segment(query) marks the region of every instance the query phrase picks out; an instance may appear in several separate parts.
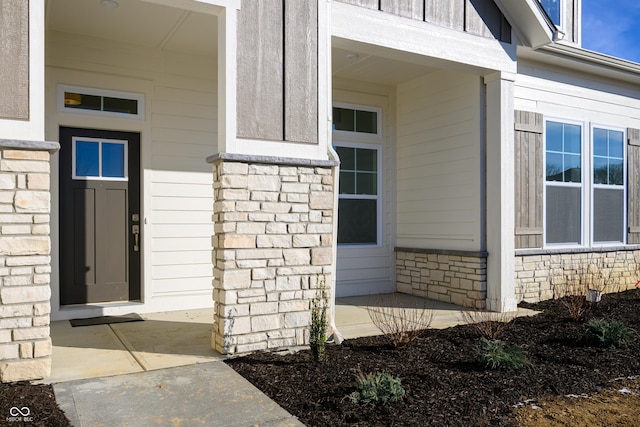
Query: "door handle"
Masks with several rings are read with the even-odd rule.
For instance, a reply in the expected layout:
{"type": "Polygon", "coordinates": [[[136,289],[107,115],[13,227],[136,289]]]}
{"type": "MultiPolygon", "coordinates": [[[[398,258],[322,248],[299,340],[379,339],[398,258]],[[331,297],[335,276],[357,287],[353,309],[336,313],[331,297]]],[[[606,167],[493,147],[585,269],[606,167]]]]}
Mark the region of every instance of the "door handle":
{"type": "Polygon", "coordinates": [[[133,250],[136,252],[140,251],[139,250],[139,238],[140,230],[139,225],[132,225],[132,233],[134,236],[134,246],[133,250]]]}

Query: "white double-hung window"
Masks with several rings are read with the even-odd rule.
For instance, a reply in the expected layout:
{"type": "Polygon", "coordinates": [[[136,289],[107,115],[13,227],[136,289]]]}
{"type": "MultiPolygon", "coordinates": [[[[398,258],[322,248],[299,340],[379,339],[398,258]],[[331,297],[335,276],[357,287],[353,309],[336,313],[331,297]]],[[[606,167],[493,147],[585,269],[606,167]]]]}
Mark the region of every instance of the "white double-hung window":
{"type": "Polygon", "coordinates": [[[380,140],[380,110],[376,108],[343,104],[335,104],[333,110],[334,147],[340,159],[338,218],[338,228],[337,237],[339,245],[380,246],[382,205],[381,200],[381,144],[372,142],[380,140]]]}
{"type": "Polygon", "coordinates": [[[623,130],[605,126],[593,125],[587,127],[582,123],[563,120],[547,119],[545,123],[544,133],[545,139],[545,218],[544,237],[546,246],[596,246],[620,244],[625,243],[626,205],[626,171],[625,134],[623,130]]]}
{"type": "Polygon", "coordinates": [[[597,244],[618,243],[624,242],[626,217],[625,188],[626,177],[625,160],[625,132],[621,130],[609,129],[597,126],[592,126],[592,150],[593,154],[592,173],[592,241],[597,244]]]}

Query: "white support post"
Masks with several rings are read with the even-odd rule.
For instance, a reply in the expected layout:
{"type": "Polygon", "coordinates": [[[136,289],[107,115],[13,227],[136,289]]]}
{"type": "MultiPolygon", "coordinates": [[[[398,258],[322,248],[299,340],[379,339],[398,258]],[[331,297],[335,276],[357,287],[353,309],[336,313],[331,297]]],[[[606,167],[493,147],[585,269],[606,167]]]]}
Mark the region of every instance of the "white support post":
{"type": "Polygon", "coordinates": [[[237,63],[236,59],[237,47],[237,9],[226,7],[218,15],[218,153],[236,152],[236,97],[237,63]]]}
{"type": "Polygon", "coordinates": [[[486,88],[486,235],[486,248],[488,252],[487,265],[487,308],[492,311],[505,312],[518,310],[515,296],[514,263],[514,234],[515,220],[514,189],[514,88],[515,74],[502,72],[497,72],[484,77],[486,88]]]}

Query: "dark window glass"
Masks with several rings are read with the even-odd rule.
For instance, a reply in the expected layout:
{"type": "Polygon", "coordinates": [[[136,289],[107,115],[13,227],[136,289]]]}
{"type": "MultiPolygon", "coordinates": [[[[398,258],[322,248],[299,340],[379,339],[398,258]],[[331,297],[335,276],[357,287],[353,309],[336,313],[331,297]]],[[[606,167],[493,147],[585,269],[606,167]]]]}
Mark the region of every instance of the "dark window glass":
{"type": "Polygon", "coordinates": [[[92,95],[80,94],[65,92],[65,108],[80,109],[86,110],[101,111],[102,105],[101,97],[92,95]]]}
{"type": "Polygon", "coordinates": [[[546,181],[554,181],[580,183],[582,174],[581,165],[581,126],[548,121],[546,125],[546,181]]]}
{"type": "Polygon", "coordinates": [[[365,199],[339,199],[338,224],[338,244],[377,244],[377,200],[365,199]]]}
{"type": "Polygon", "coordinates": [[[109,112],[115,112],[120,113],[131,114],[135,115],[138,114],[138,100],[104,97],[104,105],[103,110],[109,112]]]}
{"type": "Polygon", "coordinates": [[[354,171],[356,167],[355,164],[355,149],[350,147],[335,147],[335,148],[340,160],[340,170],[349,170],[354,171]]]}
{"type": "Polygon", "coordinates": [[[104,143],[102,145],[102,177],[110,177],[125,178],[125,148],[124,144],[104,143]]]}
{"type": "Polygon", "coordinates": [[[355,112],[353,109],[349,109],[334,107],[333,110],[333,130],[351,131],[355,131],[355,112]]]}
{"type": "Polygon", "coordinates": [[[569,187],[547,186],[546,193],[546,242],[550,244],[581,244],[581,230],[582,226],[581,213],[581,188],[569,187]]]}
{"type": "Polygon", "coordinates": [[[377,113],[368,111],[356,110],[356,131],[364,133],[377,134],[377,113]]]}
{"type": "Polygon", "coordinates": [[[594,190],[594,199],[593,226],[594,242],[624,242],[624,189],[604,189],[598,188],[594,190]]]}
{"type": "Polygon", "coordinates": [[[75,174],[79,177],[95,177],[99,176],[99,142],[81,141],[76,141],[75,148],[75,174]]]}
{"type": "Polygon", "coordinates": [[[358,110],[346,108],[334,107],[333,110],[333,130],[364,133],[373,134],[377,134],[378,130],[377,125],[377,112],[358,110]]]}
{"type": "Polygon", "coordinates": [[[356,194],[355,187],[356,189],[355,178],[356,180],[356,175],[354,171],[340,171],[340,175],[339,192],[341,194],[356,194]]]}
{"type": "Polygon", "coordinates": [[[624,169],[623,165],[624,155],[624,136],[623,132],[594,128],[593,135],[593,180],[594,184],[617,185],[624,185],[624,169]]]}

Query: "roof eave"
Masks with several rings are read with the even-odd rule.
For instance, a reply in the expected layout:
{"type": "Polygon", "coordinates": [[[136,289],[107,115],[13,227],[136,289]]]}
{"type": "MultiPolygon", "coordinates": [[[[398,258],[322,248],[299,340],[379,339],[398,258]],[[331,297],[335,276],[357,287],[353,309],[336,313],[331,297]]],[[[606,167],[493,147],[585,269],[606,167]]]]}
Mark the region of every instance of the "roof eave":
{"type": "Polygon", "coordinates": [[[528,46],[534,49],[553,43],[557,37],[558,31],[542,8],[541,4],[536,0],[495,0],[495,2],[505,16],[524,39],[528,46]]]}

